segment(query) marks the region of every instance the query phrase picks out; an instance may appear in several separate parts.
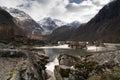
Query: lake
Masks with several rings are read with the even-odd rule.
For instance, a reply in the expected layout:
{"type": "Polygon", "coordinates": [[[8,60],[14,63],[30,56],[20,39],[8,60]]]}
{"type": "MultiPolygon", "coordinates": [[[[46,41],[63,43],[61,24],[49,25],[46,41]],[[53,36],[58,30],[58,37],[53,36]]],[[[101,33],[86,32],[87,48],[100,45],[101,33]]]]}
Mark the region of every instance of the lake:
{"type": "Polygon", "coordinates": [[[71,49],[70,46],[69,48],[67,44],[63,45],[55,46],[49,46],[39,47],[35,47],[35,49],[39,49],[44,51],[46,56],[48,56],[50,61],[51,62],[46,65],[47,69],[53,72],[55,64],[56,65],[58,65],[58,61],[57,58],[60,54],[66,53],[65,54],[75,55],[79,56],[77,55],[83,56],[89,54],[90,53],[103,51],[102,52],[113,50],[119,49],[118,48],[118,46],[120,46],[120,45],[118,45],[116,46],[117,45],[106,44],[106,47],[101,47],[89,46],[88,45],[87,50],[75,49],[71,49]]]}

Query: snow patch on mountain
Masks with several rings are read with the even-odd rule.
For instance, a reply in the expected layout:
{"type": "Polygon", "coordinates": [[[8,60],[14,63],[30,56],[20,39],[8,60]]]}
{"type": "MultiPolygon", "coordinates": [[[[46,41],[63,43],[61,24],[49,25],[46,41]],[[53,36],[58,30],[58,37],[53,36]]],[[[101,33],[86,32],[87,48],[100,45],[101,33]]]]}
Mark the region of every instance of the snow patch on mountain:
{"type": "Polygon", "coordinates": [[[65,22],[55,19],[49,18],[51,17],[48,17],[44,18],[42,20],[38,21],[38,24],[42,27],[44,31],[43,30],[43,35],[52,33],[52,31],[59,27],[60,27],[66,24],[65,22]]]}
{"type": "Polygon", "coordinates": [[[4,9],[9,12],[12,16],[21,20],[33,19],[29,16],[29,15],[25,13],[25,12],[18,9],[13,8],[1,7],[4,9]]]}
{"type": "Polygon", "coordinates": [[[3,9],[10,13],[16,20],[16,25],[23,29],[24,31],[30,35],[32,34],[33,35],[41,35],[41,33],[43,30],[39,24],[30,17],[32,16],[30,16],[26,13],[25,12],[18,9],[13,8],[1,7],[3,9]]]}

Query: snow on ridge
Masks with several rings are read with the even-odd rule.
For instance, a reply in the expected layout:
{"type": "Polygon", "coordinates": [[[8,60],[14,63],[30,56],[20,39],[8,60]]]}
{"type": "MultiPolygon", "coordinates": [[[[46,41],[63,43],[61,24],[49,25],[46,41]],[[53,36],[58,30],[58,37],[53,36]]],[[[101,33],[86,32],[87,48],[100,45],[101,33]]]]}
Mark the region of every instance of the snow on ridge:
{"type": "Polygon", "coordinates": [[[4,9],[9,12],[12,16],[17,18],[21,20],[25,20],[32,19],[29,15],[22,11],[18,9],[13,8],[1,7],[4,9]]]}

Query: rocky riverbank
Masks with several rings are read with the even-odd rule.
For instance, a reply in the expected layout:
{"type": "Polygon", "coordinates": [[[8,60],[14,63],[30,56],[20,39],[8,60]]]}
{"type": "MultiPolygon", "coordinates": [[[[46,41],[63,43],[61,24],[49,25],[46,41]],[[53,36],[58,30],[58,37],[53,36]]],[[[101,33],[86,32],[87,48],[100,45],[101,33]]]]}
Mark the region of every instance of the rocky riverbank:
{"type": "Polygon", "coordinates": [[[46,80],[47,78],[47,74],[45,69],[47,68],[45,66],[48,62],[48,57],[44,56],[44,55],[28,51],[24,51],[13,49],[6,50],[8,49],[4,50],[0,50],[0,80],[46,80]]]}
{"type": "MultiPolygon", "coordinates": [[[[47,64],[49,60],[48,60],[49,58],[42,53],[45,53],[41,51],[41,52],[24,50],[14,49],[10,49],[9,46],[6,46],[1,48],[0,51],[0,80],[119,80],[120,78],[120,52],[119,50],[115,51],[104,52],[96,53],[95,52],[88,55],[82,56],[76,56],[65,54],[60,54],[58,57],[58,59],[59,65],[56,65],[54,70],[54,74],[46,69],[45,65],[47,64]]],[[[1,45],[3,45],[2,43],[1,45]]]]}
{"type": "Polygon", "coordinates": [[[73,56],[65,54],[61,54],[58,58],[59,62],[59,65],[56,65],[55,68],[54,72],[56,79],[57,80],[119,80],[120,78],[120,51],[109,51],[111,52],[97,53],[92,54],[85,56],[73,56]]]}

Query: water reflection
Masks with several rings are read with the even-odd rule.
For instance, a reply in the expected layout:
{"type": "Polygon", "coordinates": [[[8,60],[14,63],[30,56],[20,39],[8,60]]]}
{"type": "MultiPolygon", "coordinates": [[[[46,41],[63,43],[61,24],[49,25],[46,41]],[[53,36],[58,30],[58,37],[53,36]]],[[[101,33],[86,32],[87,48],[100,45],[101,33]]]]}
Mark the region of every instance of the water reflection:
{"type": "Polygon", "coordinates": [[[60,54],[64,54],[62,53],[73,55],[83,55],[87,54],[86,50],[81,50],[77,49],[79,50],[71,49],[58,49],[52,48],[54,49],[50,48],[52,49],[44,49],[45,54],[50,57],[50,61],[53,61],[56,57],[57,56],[60,54]]]}
{"type": "Polygon", "coordinates": [[[86,55],[92,52],[104,52],[114,50],[116,50],[120,48],[120,45],[117,44],[117,47],[116,44],[105,44],[106,46],[105,47],[99,46],[100,47],[92,46],[87,46],[87,47],[86,51],[84,48],[83,50],[79,49],[72,49],[69,47],[68,46],[68,45],[53,46],[49,46],[45,47],[47,46],[41,47],[36,47],[36,49],[39,49],[44,50],[45,54],[45,55],[49,56],[51,62],[52,61],[57,57],[55,56],[58,56],[60,54],[64,54],[62,53],[73,55],[82,55],[80,56],[86,55]]]}

